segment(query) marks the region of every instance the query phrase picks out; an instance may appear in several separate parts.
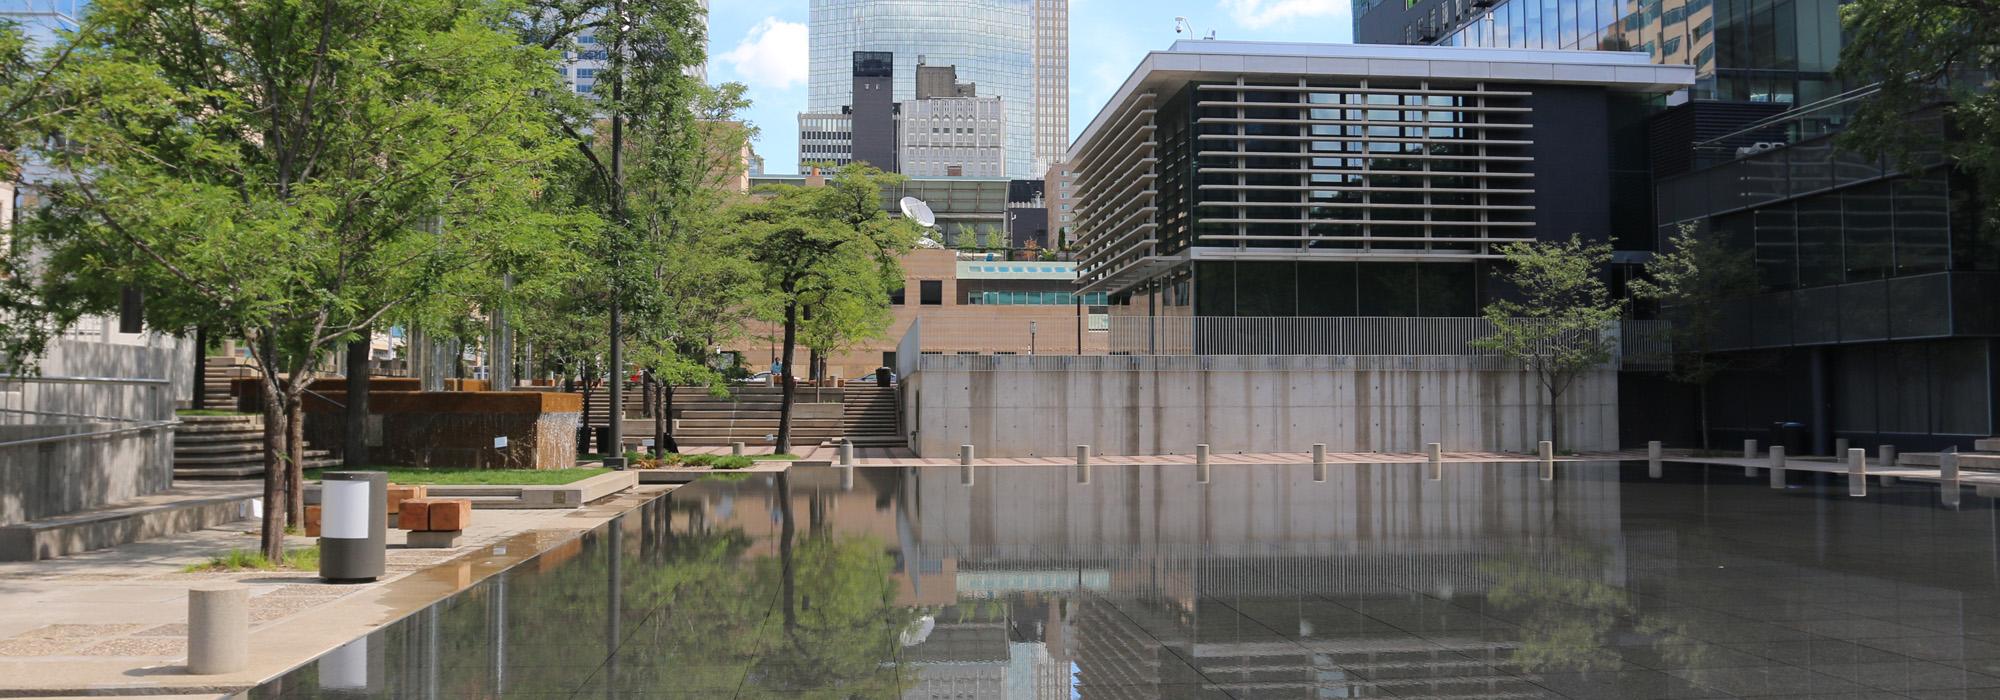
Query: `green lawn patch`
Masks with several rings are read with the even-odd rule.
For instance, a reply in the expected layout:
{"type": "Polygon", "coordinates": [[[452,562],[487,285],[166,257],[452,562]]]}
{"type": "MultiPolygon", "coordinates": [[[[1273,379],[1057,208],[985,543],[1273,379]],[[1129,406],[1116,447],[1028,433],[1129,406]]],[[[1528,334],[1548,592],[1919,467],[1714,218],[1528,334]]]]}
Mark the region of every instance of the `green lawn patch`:
{"type": "Polygon", "coordinates": [[[289,569],[294,570],[318,570],[320,555],[319,544],[308,547],[287,550],[283,562],[272,562],[260,552],[246,549],[233,549],[221,554],[210,557],[207,561],[186,566],[182,571],[191,573],[204,572],[224,572],[289,569]]]}
{"type": "Polygon", "coordinates": [[[749,455],[753,461],[794,461],[801,458],[799,455],[788,453],[749,455]]]}
{"type": "MultiPolygon", "coordinates": [[[[575,468],[544,470],[506,469],[424,468],[397,466],[370,466],[358,468],[334,468],[333,471],[387,471],[389,482],[401,485],[559,485],[571,483],[608,472],[608,468],[575,468]]],[[[307,469],[305,477],[310,480],[319,480],[321,469],[307,469]]]]}
{"type": "Polygon", "coordinates": [[[176,415],[183,416],[237,416],[258,415],[254,414],[231,410],[211,409],[176,409],[176,415]]]}
{"type": "Polygon", "coordinates": [[[743,469],[754,465],[752,457],[731,455],[666,453],[657,457],[647,456],[637,456],[634,452],[635,457],[629,462],[633,467],[639,469],[683,468],[703,468],[723,470],[743,469]]]}

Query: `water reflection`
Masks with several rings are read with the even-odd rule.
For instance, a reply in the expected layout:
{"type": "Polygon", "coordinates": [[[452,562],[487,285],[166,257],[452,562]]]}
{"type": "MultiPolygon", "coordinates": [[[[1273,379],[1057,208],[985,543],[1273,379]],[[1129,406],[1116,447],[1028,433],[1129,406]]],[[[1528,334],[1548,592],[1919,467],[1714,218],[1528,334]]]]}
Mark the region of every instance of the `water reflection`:
{"type": "Polygon", "coordinates": [[[1937,507],[1936,487],[1907,482],[1848,499],[1844,480],[1798,471],[1782,492],[1736,470],[1669,465],[1656,477],[1638,465],[1564,465],[1546,482],[1536,465],[1342,465],[1317,481],[1310,465],[1230,466],[1202,484],[1194,467],[1094,467],[1086,483],[1069,467],[986,468],[969,480],[957,469],[796,469],[788,476],[702,481],[256,691],[255,696],[511,697],[1140,698],[1167,697],[1664,697],[2000,688],[2000,607],[1994,513],[1988,498],[1968,498],[1958,511],[1937,507]]]}

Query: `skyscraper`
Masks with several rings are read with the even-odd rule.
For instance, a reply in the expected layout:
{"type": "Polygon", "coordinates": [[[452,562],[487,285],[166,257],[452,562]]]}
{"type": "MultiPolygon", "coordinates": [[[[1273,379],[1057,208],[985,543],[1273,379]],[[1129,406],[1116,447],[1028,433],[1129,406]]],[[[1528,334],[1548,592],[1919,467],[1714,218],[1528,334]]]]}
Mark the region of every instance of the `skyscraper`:
{"type": "MultiPolygon", "coordinates": [[[[811,0],[812,63],[806,109],[826,115],[851,105],[854,51],[894,53],[894,101],[916,99],[916,63],[920,58],[933,66],[956,66],[959,80],[977,85],[979,95],[999,98],[1006,108],[1006,173],[1022,178],[1038,174],[1038,156],[1048,155],[1036,133],[1042,112],[1037,86],[1064,92],[1061,106],[1049,106],[1058,112],[1068,112],[1068,44],[1059,38],[1037,39],[1059,28],[1062,38],[1068,37],[1068,2],[1059,0],[811,0]]],[[[1064,141],[1069,127],[1063,120],[1064,141]]]]}
{"type": "Polygon", "coordinates": [[[1029,176],[1038,176],[1061,159],[1069,144],[1068,114],[1069,57],[1068,0],[1035,0],[1034,33],[1034,171],[1029,176]]]}

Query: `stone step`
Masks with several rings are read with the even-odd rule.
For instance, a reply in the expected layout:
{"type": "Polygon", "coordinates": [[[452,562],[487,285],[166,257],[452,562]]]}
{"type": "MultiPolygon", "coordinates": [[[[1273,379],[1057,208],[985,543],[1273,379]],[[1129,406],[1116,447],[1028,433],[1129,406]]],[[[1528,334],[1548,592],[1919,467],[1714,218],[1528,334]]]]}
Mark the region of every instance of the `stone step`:
{"type": "Polygon", "coordinates": [[[175,445],[211,444],[218,443],[252,442],[261,443],[262,437],[262,429],[257,430],[209,433],[187,433],[177,432],[174,439],[175,445]]]}
{"type": "MultiPolygon", "coordinates": [[[[197,480],[236,479],[260,477],[264,474],[262,463],[247,465],[212,466],[204,467],[184,467],[176,466],[173,471],[175,480],[197,480]]],[[[325,468],[339,466],[340,460],[331,458],[308,459],[304,462],[305,468],[325,468]]]]}
{"type": "Polygon", "coordinates": [[[905,440],[901,435],[849,435],[843,439],[859,447],[900,447],[905,446],[905,440]]]}
{"type": "Polygon", "coordinates": [[[246,423],[254,423],[261,424],[262,416],[257,414],[235,414],[233,415],[186,415],[177,417],[184,425],[197,426],[224,425],[246,423]]]}
{"type": "MultiPolygon", "coordinates": [[[[767,427],[775,429],[781,422],[777,417],[765,418],[743,419],[734,420],[724,419],[687,418],[680,419],[678,426],[684,430],[693,430],[736,427],[741,428],[767,427]]],[[[799,418],[795,417],[792,422],[794,428],[809,427],[839,428],[846,424],[844,420],[834,419],[799,418]]]]}
{"type": "Polygon", "coordinates": [[[193,443],[186,444],[176,443],[174,450],[174,454],[177,459],[183,456],[196,456],[231,453],[261,452],[262,445],[261,441],[229,441],[227,442],[193,443]]]}
{"type": "Polygon", "coordinates": [[[1975,440],[1974,447],[1975,451],[1988,452],[2000,452],[2000,437],[1989,437],[1975,440]]]}
{"type": "MultiPolygon", "coordinates": [[[[261,451],[247,455],[241,454],[223,454],[182,457],[177,455],[174,460],[175,466],[219,466],[245,462],[253,462],[261,464],[262,460],[261,451]]],[[[304,451],[304,456],[308,462],[315,459],[328,457],[332,454],[326,450],[309,449],[304,451]]]]}
{"type": "Polygon", "coordinates": [[[0,527],[0,561],[30,561],[64,556],[218,526],[249,517],[251,500],[258,496],[254,489],[232,485],[178,485],[169,491],[140,498],[133,502],[45,519],[0,527]]]}

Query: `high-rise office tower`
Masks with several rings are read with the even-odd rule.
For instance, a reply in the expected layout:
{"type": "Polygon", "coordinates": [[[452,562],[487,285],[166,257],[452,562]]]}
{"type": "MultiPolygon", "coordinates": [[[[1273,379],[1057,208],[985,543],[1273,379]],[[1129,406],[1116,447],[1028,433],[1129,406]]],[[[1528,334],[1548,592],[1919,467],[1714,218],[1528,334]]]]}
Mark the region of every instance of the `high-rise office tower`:
{"type": "Polygon", "coordinates": [[[1069,59],[1068,0],[1035,0],[1034,14],[1034,120],[1034,165],[1029,177],[1041,176],[1051,165],[1060,161],[1069,144],[1068,114],[1069,59]]]}
{"type": "Polygon", "coordinates": [[[978,95],[1000,98],[1007,112],[1006,170],[1009,176],[1028,177],[1038,173],[1035,168],[1036,5],[1051,0],[960,0],[948,3],[931,0],[811,0],[809,17],[810,65],[807,108],[811,113],[830,114],[853,104],[852,56],[858,51],[891,53],[894,61],[892,102],[900,102],[916,98],[916,66],[920,56],[930,65],[955,65],[957,79],[976,84],[978,95]]]}
{"type": "Polygon", "coordinates": [[[894,78],[893,60],[891,53],[875,51],[857,51],[852,54],[851,89],[852,159],[866,162],[885,171],[897,172],[896,104],[891,95],[894,78]]]}

